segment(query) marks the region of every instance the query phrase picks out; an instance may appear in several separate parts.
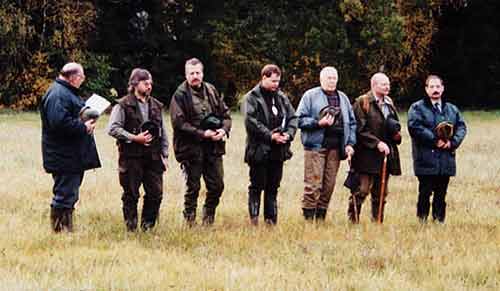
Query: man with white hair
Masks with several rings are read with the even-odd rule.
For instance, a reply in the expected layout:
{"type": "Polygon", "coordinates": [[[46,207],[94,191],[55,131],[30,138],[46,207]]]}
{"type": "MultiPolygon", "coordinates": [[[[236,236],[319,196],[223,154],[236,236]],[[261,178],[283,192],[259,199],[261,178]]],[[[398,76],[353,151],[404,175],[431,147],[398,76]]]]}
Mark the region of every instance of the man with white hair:
{"type": "Polygon", "coordinates": [[[355,153],[352,160],[352,166],[359,175],[359,188],[352,190],[348,208],[348,216],[351,222],[358,223],[362,204],[368,194],[371,194],[372,212],[372,222],[379,219],[379,209],[381,204],[380,222],[383,221],[384,206],[387,195],[387,182],[381,192],[382,182],[382,170],[385,156],[387,158],[385,179],[386,183],[390,175],[400,175],[401,171],[399,155],[397,145],[401,143],[401,138],[398,114],[392,100],[388,95],[390,90],[390,80],[384,73],[375,73],[371,79],[371,91],[357,98],[353,106],[353,110],[357,120],[357,142],[355,148],[355,153]],[[383,202],[379,195],[383,192],[383,202]]]}
{"type": "Polygon", "coordinates": [[[80,117],[80,111],[86,104],[78,94],[78,90],[85,79],[83,67],[77,63],[69,63],[64,65],[58,77],[42,98],[40,106],[42,125],[42,147],[43,165],[46,172],[52,174],[54,181],[50,218],[53,231],[58,232],[65,230],[69,232],[73,231],[73,223],[72,216],[75,204],[79,197],[79,188],[82,182],[85,170],[101,167],[94,139],[92,134],[95,128],[95,120],[91,119],[84,122],[80,117]]]}
{"type": "Polygon", "coordinates": [[[338,72],[334,67],[324,67],[320,73],[320,82],[321,86],[313,88],[305,92],[301,100],[296,113],[301,131],[301,138],[304,149],[304,192],[302,202],[304,219],[321,221],[325,219],[330,199],[334,190],[336,178],[341,160],[350,159],[354,152],[353,146],[356,142],[356,123],[353,111],[348,97],[342,92],[337,90],[338,72]]]}

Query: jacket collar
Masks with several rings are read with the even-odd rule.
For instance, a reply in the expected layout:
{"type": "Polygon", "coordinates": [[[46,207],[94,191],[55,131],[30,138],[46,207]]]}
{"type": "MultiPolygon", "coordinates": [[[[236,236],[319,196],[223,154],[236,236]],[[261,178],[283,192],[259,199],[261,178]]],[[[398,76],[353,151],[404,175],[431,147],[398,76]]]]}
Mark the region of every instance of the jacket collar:
{"type": "MultiPolygon", "coordinates": [[[[430,98],[430,97],[427,96],[423,98],[424,105],[430,108],[432,108],[433,107],[432,102],[430,98]]],[[[447,103],[442,97],[440,101],[441,105],[441,110],[445,110],[444,109],[447,103]]]]}
{"type": "Polygon", "coordinates": [[[79,89],[73,86],[68,82],[62,79],[58,78],[56,78],[55,82],[65,87],[70,90],[73,94],[78,95],[79,95],[80,91],[79,89]]]}
{"type": "MultiPolygon", "coordinates": [[[[137,107],[139,102],[139,101],[135,95],[129,93],[126,98],[125,100],[125,104],[128,106],[130,106],[137,107]]],[[[151,97],[149,97],[144,101],[149,104],[151,103],[151,97]]]]}
{"type": "MultiPolygon", "coordinates": [[[[260,103],[263,108],[264,113],[266,121],[267,122],[269,122],[269,109],[266,102],[265,103],[264,97],[261,90],[261,84],[259,83],[251,90],[251,94],[257,97],[256,100],[260,103]]],[[[281,106],[282,103],[281,100],[283,93],[280,89],[276,93],[276,106],[281,106]]]]}
{"type": "MultiPolygon", "coordinates": [[[[394,105],[390,97],[388,96],[384,96],[384,103],[390,105],[391,107],[394,106],[394,105]]],[[[377,102],[377,99],[371,90],[370,90],[368,94],[370,97],[372,102],[377,102]]]]}
{"type": "Polygon", "coordinates": [[[269,109],[266,102],[265,102],[261,89],[260,83],[254,87],[251,94],[257,97],[256,99],[260,104],[263,108],[264,113],[266,121],[267,122],[269,122],[269,109]]]}

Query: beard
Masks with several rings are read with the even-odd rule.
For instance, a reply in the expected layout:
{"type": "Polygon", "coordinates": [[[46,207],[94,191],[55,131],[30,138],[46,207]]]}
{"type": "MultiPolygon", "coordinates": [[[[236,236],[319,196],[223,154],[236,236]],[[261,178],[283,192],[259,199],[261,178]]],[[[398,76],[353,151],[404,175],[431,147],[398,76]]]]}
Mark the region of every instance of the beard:
{"type": "Polygon", "coordinates": [[[150,89],[142,90],[138,89],[137,92],[140,95],[144,97],[149,97],[151,93],[151,90],[150,89]]]}

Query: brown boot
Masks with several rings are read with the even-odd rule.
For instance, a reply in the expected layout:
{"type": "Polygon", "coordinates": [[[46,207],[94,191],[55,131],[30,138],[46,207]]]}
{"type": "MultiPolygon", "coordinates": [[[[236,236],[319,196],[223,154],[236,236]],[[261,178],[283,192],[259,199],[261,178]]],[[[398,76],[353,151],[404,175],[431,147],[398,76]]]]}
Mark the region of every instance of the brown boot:
{"type": "Polygon", "coordinates": [[[362,204],[357,203],[357,201],[351,201],[353,200],[351,196],[348,207],[348,217],[350,222],[354,224],[358,224],[360,220],[360,213],[362,205],[362,204]]]}
{"type": "Polygon", "coordinates": [[[63,227],[63,214],[64,209],[60,208],[51,207],[50,213],[51,227],[53,231],[57,233],[62,231],[63,227]]]}
{"type": "Polygon", "coordinates": [[[250,224],[253,226],[258,226],[258,216],[254,216],[256,217],[250,217],[250,224]]]}

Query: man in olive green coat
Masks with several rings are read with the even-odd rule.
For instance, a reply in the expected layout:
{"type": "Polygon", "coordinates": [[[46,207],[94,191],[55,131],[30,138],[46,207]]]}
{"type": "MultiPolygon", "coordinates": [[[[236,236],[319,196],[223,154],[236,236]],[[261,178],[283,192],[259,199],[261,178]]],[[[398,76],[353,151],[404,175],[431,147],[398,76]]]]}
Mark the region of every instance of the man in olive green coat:
{"type": "Polygon", "coordinates": [[[173,130],[173,143],[175,156],[181,166],[185,179],[186,189],[183,215],[188,225],[194,225],[196,218],[197,201],[201,185],[200,182],[202,174],[208,191],[203,209],[203,225],[210,225],[214,223],[216,207],[218,206],[224,187],[223,174],[223,161],[222,157],[225,153],[225,138],[229,136],[229,132],[231,128],[231,119],[228,108],[220,95],[212,84],[203,81],[203,65],[198,59],[194,58],[187,61],[185,66],[186,80],[178,87],[171,100],[170,111],[173,130]]]}
{"type": "MultiPolygon", "coordinates": [[[[399,119],[396,109],[392,100],[388,95],[390,88],[390,82],[388,77],[382,73],[375,73],[371,79],[371,91],[357,98],[353,108],[357,123],[357,142],[355,146],[355,153],[352,162],[352,167],[359,175],[359,180],[360,184],[359,188],[354,190],[349,201],[348,214],[350,221],[355,223],[359,222],[359,216],[362,204],[368,194],[371,194],[372,214],[372,220],[376,221],[378,217],[380,200],[382,176],[382,169],[384,158],[387,157],[387,163],[385,181],[383,205],[387,196],[387,186],[389,175],[401,175],[401,171],[399,155],[397,145],[401,143],[401,139],[399,119]]],[[[382,208],[381,219],[383,220],[384,213],[382,208]]]]}

